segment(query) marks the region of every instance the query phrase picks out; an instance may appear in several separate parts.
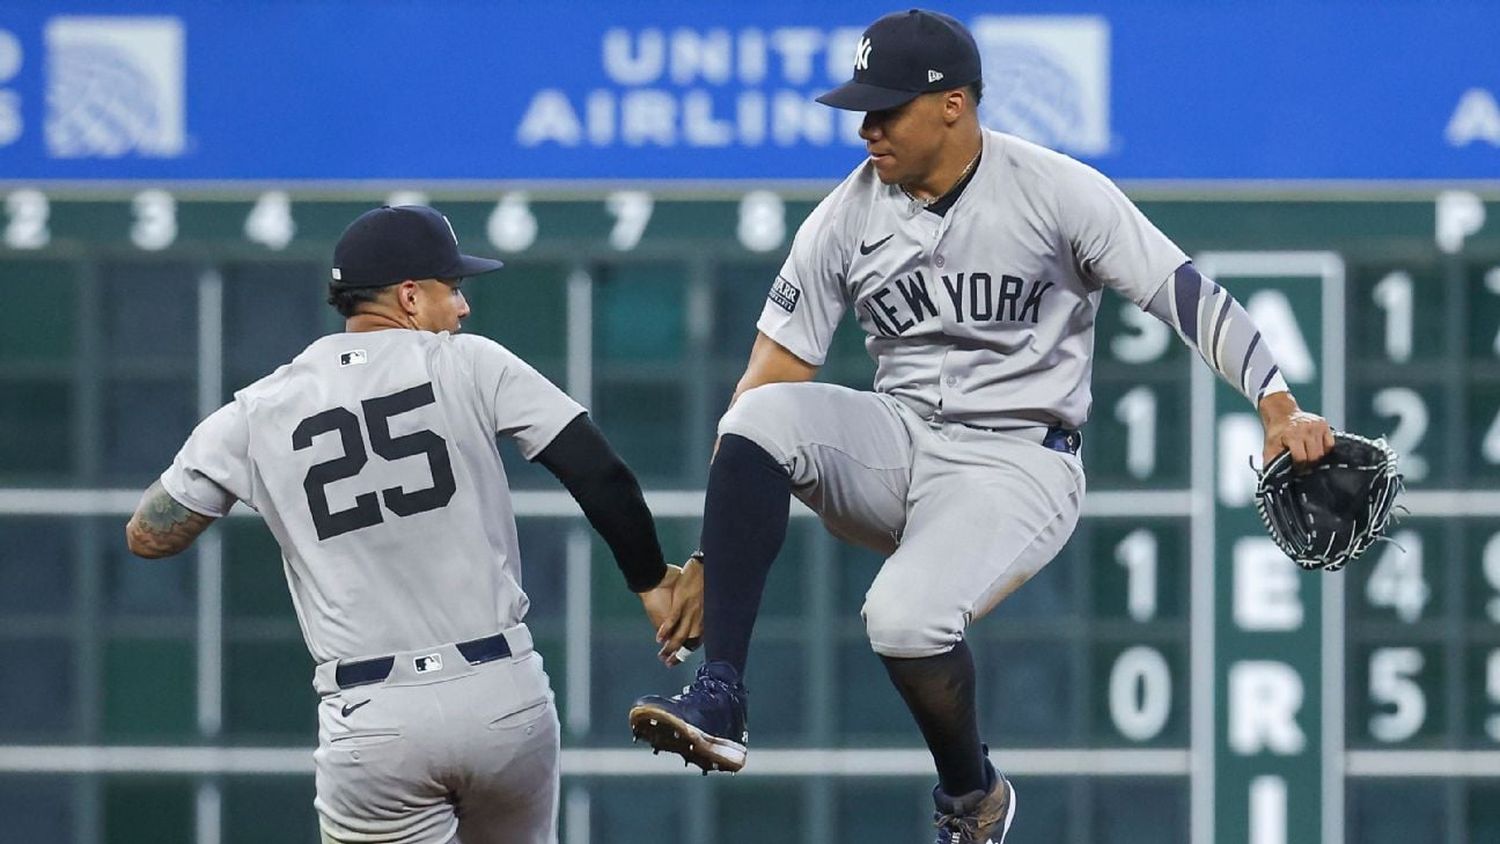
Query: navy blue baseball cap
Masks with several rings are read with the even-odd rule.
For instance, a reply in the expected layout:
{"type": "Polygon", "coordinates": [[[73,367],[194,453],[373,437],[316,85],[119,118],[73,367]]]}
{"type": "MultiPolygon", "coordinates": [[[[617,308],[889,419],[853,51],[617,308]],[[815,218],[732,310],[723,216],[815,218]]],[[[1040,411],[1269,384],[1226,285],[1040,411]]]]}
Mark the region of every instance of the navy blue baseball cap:
{"type": "Polygon", "coordinates": [[[852,80],[816,98],[818,102],[835,108],[857,111],[882,111],[900,106],[923,94],[962,87],[981,79],[980,53],[972,36],[960,22],[948,15],[921,9],[912,9],[882,16],[866,29],[857,46],[852,80]]]}
{"type": "Polygon", "coordinates": [[[462,254],[451,224],[443,214],[428,206],[406,205],[397,207],[385,206],[364,212],[347,227],[335,246],[332,273],[333,285],[346,288],[367,288],[382,287],[408,280],[466,278],[502,268],[502,261],[462,254]]]}

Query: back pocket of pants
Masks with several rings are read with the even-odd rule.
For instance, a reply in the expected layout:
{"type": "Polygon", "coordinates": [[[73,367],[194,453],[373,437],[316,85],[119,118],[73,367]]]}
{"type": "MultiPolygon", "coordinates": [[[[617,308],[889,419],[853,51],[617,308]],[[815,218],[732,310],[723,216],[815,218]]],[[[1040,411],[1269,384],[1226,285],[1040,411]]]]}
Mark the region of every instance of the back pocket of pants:
{"type": "Polygon", "coordinates": [[[518,710],[491,721],[486,728],[492,731],[506,731],[524,728],[534,724],[547,714],[550,702],[548,699],[541,699],[518,710]]]}
{"type": "Polygon", "coordinates": [[[329,741],[330,748],[341,750],[354,750],[379,746],[393,742],[401,738],[401,731],[393,729],[374,729],[368,730],[353,731],[330,736],[329,741]]]}

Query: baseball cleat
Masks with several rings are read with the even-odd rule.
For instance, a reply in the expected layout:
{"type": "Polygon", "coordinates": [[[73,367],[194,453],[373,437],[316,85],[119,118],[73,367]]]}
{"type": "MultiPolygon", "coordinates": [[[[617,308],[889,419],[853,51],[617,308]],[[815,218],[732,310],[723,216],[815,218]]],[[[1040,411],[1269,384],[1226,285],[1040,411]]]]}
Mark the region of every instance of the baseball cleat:
{"type": "Polygon", "coordinates": [[[994,782],[988,791],[977,790],[956,798],[943,793],[940,786],[934,789],[936,844],[1003,844],[1015,816],[1016,802],[1015,788],[986,760],[986,769],[994,782]]]}
{"type": "Polygon", "coordinates": [[[746,760],[748,739],[746,701],[747,694],[734,668],[723,661],[713,661],[700,667],[693,682],[675,696],[650,695],[640,698],[630,711],[629,720],[633,738],[646,740],[656,753],[665,750],[679,754],[688,763],[699,765],[705,775],[714,770],[733,773],[743,768],[746,760]]]}

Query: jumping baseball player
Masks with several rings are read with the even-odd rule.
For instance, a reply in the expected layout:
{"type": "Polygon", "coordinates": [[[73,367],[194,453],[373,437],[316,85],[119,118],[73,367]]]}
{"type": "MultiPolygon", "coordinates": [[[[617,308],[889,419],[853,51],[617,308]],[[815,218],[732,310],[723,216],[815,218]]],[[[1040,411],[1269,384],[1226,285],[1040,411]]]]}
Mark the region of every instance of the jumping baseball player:
{"type": "Polygon", "coordinates": [[[744,675],[748,647],[766,576],[785,538],[789,493],[815,510],[833,535],[888,555],[862,606],[867,634],[932,752],[939,782],[933,793],[939,844],[1002,843],[1016,811],[1016,792],[989,762],[976,725],[975,669],[964,631],[1054,558],[1076,527],[1085,487],[1079,432],[1089,413],[1093,328],[1103,289],[1110,287],[1168,324],[1261,412],[1267,459],[1288,448],[1299,463],[1318,459],[1333,441],[1326,421],[1297,407],[1260,332],[1226,291],[1205,277],[1103,175],[1071,158],[981,126],[975,111],[982,92],[980,57],[971,34],[950,16],[912,9],[872,23],[859,42],[852,80],[818,99],[828,106],[866,112],[860,132],[869,155],[804,221],[758,319],[759,333],[730,409],[722,418],[707,490],[701,548],[706,561],[705,664],[681,695],[642,697],[629,716],[634,733],[705,768],[734,771],[745,765],[748,740],[744,675]],[[812,382],[843,314],[855,316],[877,367],[873,393],[812,382]]]}
{"type": "Polygon", "coordinates": [[[469,310],[459,285],[463,278],[499,270],[501,262],[461,254],[448,219],[429,207],[403,206],[374,209],[353,221],[336,245],[329,302],[347,319],[344,332],[319,338],[286,365],[244,389],[196,427],[168,469],[146,492],[126,531],[131,551],[152,558],[179,553],[238,500],[258,511],[281,546],[293,603],[316,667],[314,685],[320,697],[315,801],[324,841],[492,844],[555,843],[559,772],[559,731],[552,690],[523,618],[528,607],[511,498],[495,437],[512,436],[527,459],[542,463],[562,481],[610,549],[657,631],[663,654],[674,654],[696,627],[701,609],[701,576],[666,564],[637,481],[578,404],[505,347],[481,337],[456,333],[469,310]]]}

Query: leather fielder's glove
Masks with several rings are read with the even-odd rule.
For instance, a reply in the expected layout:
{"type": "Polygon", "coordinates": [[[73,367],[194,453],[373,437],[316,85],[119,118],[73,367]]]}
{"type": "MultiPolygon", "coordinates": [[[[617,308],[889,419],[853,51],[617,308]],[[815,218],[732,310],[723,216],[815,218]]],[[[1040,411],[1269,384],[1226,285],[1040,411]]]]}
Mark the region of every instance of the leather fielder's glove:
{"type": "Polygon", "coordinates": [[[1383,438],[1373,440],[1344,432],[1335,432],[1335,445],[1316,465],[1295,467],[1289,453],[1283,452],[1261,470],[1255,495],[1258,512],[1277,545],[1303,569],[1335,572],[1364,552],[1386,532],[1397,495],[1403,487],[1403,477],[1396,472],[1397,456],[1383,438]]]}

